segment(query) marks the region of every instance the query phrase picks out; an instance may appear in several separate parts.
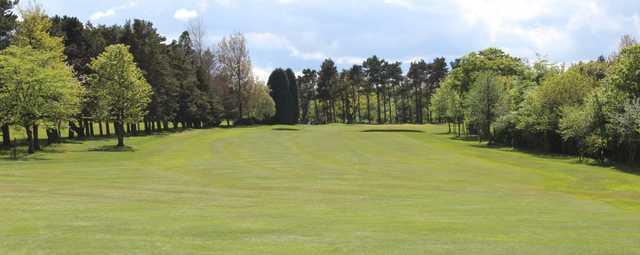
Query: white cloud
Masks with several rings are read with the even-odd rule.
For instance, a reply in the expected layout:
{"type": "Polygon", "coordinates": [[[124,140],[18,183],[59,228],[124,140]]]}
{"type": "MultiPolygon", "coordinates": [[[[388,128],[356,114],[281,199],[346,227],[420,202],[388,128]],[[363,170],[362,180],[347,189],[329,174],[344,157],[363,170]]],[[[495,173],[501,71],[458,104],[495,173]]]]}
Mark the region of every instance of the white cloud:
{"type": "Polygon", "coordinates": [[[92,21],[96,21],[104,18],[116,15],[118,11],[129,8],[134,7],[137,5],[137,1],[128,1],[128,2],[122,5],[110,8],[110,9],[98,11],[92,14],[89,19],[92,21]]]}
{"type": "Polygon", "coordinates": [[[390,5],[396,6],[404,8],[411,10],[416,8],[416,3],[412,0],[384,0],[384,3],[390,5]]]}
{"type": "Polygon", "coordinates": [[[517,30],[523,30],[522,23],[549,14],[551,9],[550,1],[546,0],[531,1],[525,0],[455,0],[454,3],[465,21],[472,26],[480,26],[485,28],[489,34],[489,37],[492,42],[496,42],[501,35],[517,33],[517,30]]]}
{"type": "Polygon", "coordinates": [[[292,42],[283,36],[272,33],[259,33],[254,32],[245,34],[249,44],[255,47],[267,49],[280,49],[289,51],[289,56],[298,58],[304,60],[310,60],[321,61],[328,58],[332,58],[335,63],[342,65],[350,65],[363,63],[364,59],[360,57],[350,56],[332,56],[319,51],[303,51],[294,46],[292,42]]]}
{"type": "Polygon", "coordinates": [[[262,81],[266,83],[268,81],[268,77],[269,77],[273,69],[274,68],[263,68],[255,66],[252,69],[255,77],[256,77],[257,80],[262,81]]]}
{"type": "Polygon", "coordinates": [[[289,4],[293,4],[297,2],[297,0],[277,0],[277,3],[286,5],[289,4]]]}
{"type": "Polygon", "coordinates": [[[109,9],[104,11],[99,11],[94,13],[90,16],[90,20],[95,21],[103,18],[108,17],[115,15],[116,11],[113,9],[109,9]]]}
{"type": "Polygon", "coordinates": [[[199,13],[195,10],[179,9],[174,13],[174,18],[181,21],[187,21],[194,18],[198,17],[199,13]]]}

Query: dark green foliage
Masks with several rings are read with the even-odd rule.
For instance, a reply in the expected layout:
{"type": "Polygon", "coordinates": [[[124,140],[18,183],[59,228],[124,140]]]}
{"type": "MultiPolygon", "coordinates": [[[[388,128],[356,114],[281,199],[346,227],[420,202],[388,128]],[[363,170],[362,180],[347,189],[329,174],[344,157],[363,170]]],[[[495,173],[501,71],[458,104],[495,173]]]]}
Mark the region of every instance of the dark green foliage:
{"type": "Polygon", "coordinates": [[[335,104],[334,100],[333,93],[337,85],[338,79],[338,72],[334,61],[330,59],[326,59],[322,64],[320,71],[318,75],[317,94],[317,99],[322,102],[322,107],[323,117],[317,116],[320,121],[324,123],[331,122],[335,122],[335,104]]]}
{"type": "Polygon", "coordinates": [[[289,77],[286,71],[280,68],[277,68],[272,72],[270,76],[267,84],[270,90],[270,95],[273,99],[275,103],[276,113],[274,117],[274,122],[280,124],[294,124],[294,116],[293,109],[291,109],[293,105],[292,101],[293,99],[289,83],[289,77]]]}
{"type": "Polygon", "coordinates": [[[178,42],[174,41],[170,46],[170,52],[171,68],[174,74],[178,89],[178,98],[177,96],[178,106],[176,120],[183,123],[192,123],[198,116],[198,105],[201,104],[202,96],[200,91],[198,88],[198,81],[196,76],[197,72],[193,52],[188,34],[185,32],[180,37],[178,42]]]}
{"type": "Polygon", "coordinates": [[[382,119],[380,101],[381,93],[384,88],[383,77],[383,69],[385,64],[385,60],[381,60],[375,55],[366,60],[363,64],[364,70],[368,83],[367,87],[365,89],[367,96],[367,117],[371,124],[370,103],[369,95],[374,89],[376,93],[377,109],[377,123],[380,124],[382,123],[382,119]]]}
{"type": "Polygon", "coordinates": [[[298,86],[296,76],[292,69],[290,69],[290,68],[286,70],[288,81],[291,98],[291,104],[289,107],[293,114],[293,123],[297,123],[299,120],[300,116],[299,105],[299,101],[298,86]]]}
{"type": "Polygon", "coordinates": [[[148,114],[147,121],[151,121],[166,122],[175,118],[178,110],[178,94],[179,92],[176,78],[172,75],[168,54],[168,46],[164,44],[165,38],[161,36],[153,26],[151,22],[140,20],[134,20],[133,23],[127,22],[124,27],[124,31],[122,41],[129,46],[137,64],[143,71],[145,78],[153,88],[153,95],[148,114]]]}
{"type": "Polygon", "coordinates": [[[299,91],[299,99],[301,107],[302,119],[301,118],[302,123],[309,123],[310,119],[310,113],[311,103],[315,98],[315,87],[317,83],[318,76],[317,71],[309,69],[304,69],[302,72],[302,76],[298,79],[299,91]]]}
{"type": "Polygon", "coordinates": [[[0,49],[4,49],[10,44],[11,38],[11,32],[15,29],[17,16],[12,10],[18,4],[18,0],[0,0],[0,49]]]}

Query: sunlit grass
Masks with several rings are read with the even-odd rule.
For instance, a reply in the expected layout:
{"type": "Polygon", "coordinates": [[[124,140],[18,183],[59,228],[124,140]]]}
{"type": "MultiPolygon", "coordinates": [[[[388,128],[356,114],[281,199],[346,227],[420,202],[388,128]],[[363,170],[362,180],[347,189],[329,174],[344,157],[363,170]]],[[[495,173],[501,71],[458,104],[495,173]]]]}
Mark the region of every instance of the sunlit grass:
{"type": "Polygon", "coordinates": [[[549,157],[481,146],[476,142],[455,140],[443,134],[447,127],[402,125],[394,126],[270,126],[250,128],[202,130],[127,139],[128,149],[112,150],[113,139],[69,143],[46,147],[47,151],[13,161],[4,154],[0,160],[0,254],[640,254],[640,176],[615,169],[580,164],[572,157],[549,157]]]}

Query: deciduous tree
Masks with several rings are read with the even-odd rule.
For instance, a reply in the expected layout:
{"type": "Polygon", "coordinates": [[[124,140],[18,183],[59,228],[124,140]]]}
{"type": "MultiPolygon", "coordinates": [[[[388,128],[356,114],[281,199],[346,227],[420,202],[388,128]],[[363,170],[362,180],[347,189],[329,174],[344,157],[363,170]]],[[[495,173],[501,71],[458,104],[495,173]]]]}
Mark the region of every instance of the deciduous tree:
{"type": "Polygon", "coordinates": [[[117,146],[121,147],[124,146],[124,123],[134,123],[142,120],[146,113],[146,109],[151,101],[152,89],[145,79],[140,68],[137,67],[133,55],[129,53],[129,47],[121,44],[108,46],[103,53],[91,63],[91,67],[95,74],[91,77],[90,93],[100,99],[99,107],[104,112],[108,112],[111,119],[116,123],[117,146]]]}

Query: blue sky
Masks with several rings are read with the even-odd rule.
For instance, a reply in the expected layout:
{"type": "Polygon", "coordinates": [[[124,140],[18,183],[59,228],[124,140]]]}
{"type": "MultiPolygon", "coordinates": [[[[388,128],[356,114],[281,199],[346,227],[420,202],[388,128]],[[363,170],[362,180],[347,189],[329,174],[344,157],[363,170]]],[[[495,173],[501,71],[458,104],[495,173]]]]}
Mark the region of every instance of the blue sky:
{"type": "Polygon", "coordinates": [[[640,0],[438,0],[230,0],[39,0],[49,14],[69,15],[101,24],[122,24],[126,19],[141,18],[152,21],[161,33],[170,40],[176,38],[193,19],[201,19],[206,26],[208,45],[212,46],[224,36],[236,32],[242,32],[247,38],[256,75],[263,78],[275,67],[290,67],[297,71],[306,68],[318,68],[324,58],[332,57],[341,68],[345,68],[374,54],[389,60],[408,62],[420,58],[429,60],[442,55],[449,60],[486,47],[499,47],[516,56],[534,60],[538,53],[555,62],[573,62],[613,53],[622,34],[630,34],[637,38],[640,36],[640,0]]]}

